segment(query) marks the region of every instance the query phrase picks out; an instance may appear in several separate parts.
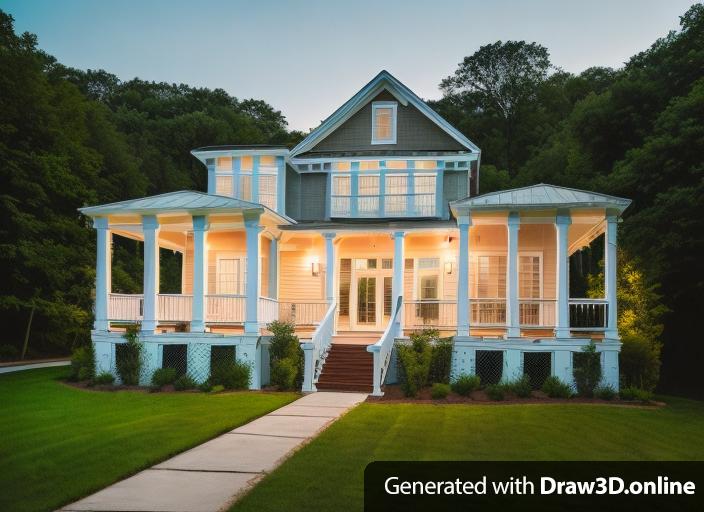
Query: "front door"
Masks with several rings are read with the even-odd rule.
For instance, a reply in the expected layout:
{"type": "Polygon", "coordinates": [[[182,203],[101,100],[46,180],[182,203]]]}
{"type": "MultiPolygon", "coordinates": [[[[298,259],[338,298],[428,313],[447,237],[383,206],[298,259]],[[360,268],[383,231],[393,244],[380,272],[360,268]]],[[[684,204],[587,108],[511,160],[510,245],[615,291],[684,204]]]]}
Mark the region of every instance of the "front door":
{"type": "Polygon", "coordinates": [[[379,331],[384,330],[390,317],[391,303],[392,270],[390,260],[384,259],[365,258],[365,259],[353,259],[350,295],[350,322],[352,330],[379,331]]]}

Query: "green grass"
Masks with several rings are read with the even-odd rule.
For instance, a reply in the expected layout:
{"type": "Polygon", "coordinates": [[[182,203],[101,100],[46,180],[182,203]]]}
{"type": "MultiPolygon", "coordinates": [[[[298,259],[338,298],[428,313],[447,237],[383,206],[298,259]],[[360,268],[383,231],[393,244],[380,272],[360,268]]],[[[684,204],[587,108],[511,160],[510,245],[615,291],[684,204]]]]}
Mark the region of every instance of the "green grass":
{"type": "Polygon", "coordinates": [[[363,510],[363,472],[366,464],[375,460],[704,460],[704,403],[668,397],[668,406],[663,408],[645,408],[593,405],[427,405],[405,404],[392,405],[364,404],[350,412],[271,474],[233,507],[233,511],[363,510]]]}
{"type": "Polygon", "coordinates": [[[68,373],[67,368],[50,368],[0,375],[0,511],[25,511],[50,510],[79,498],[162,460],[290,402],[298,396],[293,393],[231,393],[208,395],[200,393],[152,394],[136,392],[97,392],[69,387],[56,380],[68,373]]]}

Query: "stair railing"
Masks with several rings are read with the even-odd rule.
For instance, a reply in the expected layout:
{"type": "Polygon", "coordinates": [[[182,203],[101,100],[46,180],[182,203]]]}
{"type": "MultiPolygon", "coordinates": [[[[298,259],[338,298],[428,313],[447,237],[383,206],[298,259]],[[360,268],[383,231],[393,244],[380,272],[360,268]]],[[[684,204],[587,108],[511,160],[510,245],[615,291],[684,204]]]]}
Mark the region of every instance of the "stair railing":
{"type": "Polygon", "coordinates": [[[333,301],[330,305],[325,315],[313,334],[311,340],[302,340],[301,345],[304,352],[304,375],[302,387],[302,392],[312,392],[316,391],[316,384],[319,377],[328,354],[334,333],[334,326],[337,304],[333,301]]]}
{"type": "Polygon", "coordinates": [[[402,296],[398,296],[393,314],[386,328],[379,341],[374,344],[367,347],[367,351],[373,353],[373,396],[383,396],[382,387],[388,369],[395,338],[401,334],[401,324],[400,324],[402,305],[402,296]]]}

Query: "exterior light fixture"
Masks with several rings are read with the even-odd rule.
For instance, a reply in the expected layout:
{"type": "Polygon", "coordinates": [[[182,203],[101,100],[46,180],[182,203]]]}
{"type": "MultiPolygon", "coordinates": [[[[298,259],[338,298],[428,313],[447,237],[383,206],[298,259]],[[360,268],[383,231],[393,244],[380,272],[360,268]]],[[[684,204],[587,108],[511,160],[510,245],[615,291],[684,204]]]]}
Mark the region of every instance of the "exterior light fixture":
{"type": "Polygon", "coordinates": [[[450,275],[451,273],[452,275],[453,267],[453,263],[450,261],[446,262],[445,262],[444,266],[446,274],[450,275]]]}
{"type": "Polygon", "coordinates": [[[320,273],[320,265],[317,257],[313,257],[311,265],[311,273],[313,277],[318,277],[320,273]]]}

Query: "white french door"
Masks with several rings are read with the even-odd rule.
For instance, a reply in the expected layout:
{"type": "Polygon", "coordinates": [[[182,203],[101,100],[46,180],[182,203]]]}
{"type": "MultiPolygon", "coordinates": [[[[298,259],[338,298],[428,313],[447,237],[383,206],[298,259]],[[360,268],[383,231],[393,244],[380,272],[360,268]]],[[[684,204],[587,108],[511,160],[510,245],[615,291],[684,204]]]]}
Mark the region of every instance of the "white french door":
{"type": "Polygon", "coordinates": [[[352,276],[349,294],[350,312],[350,326],[352,330],[369,331],[383,331],[389,321],[391,310],[392,271],[390,260],[384,259],[353,259],[352,276]]]}

